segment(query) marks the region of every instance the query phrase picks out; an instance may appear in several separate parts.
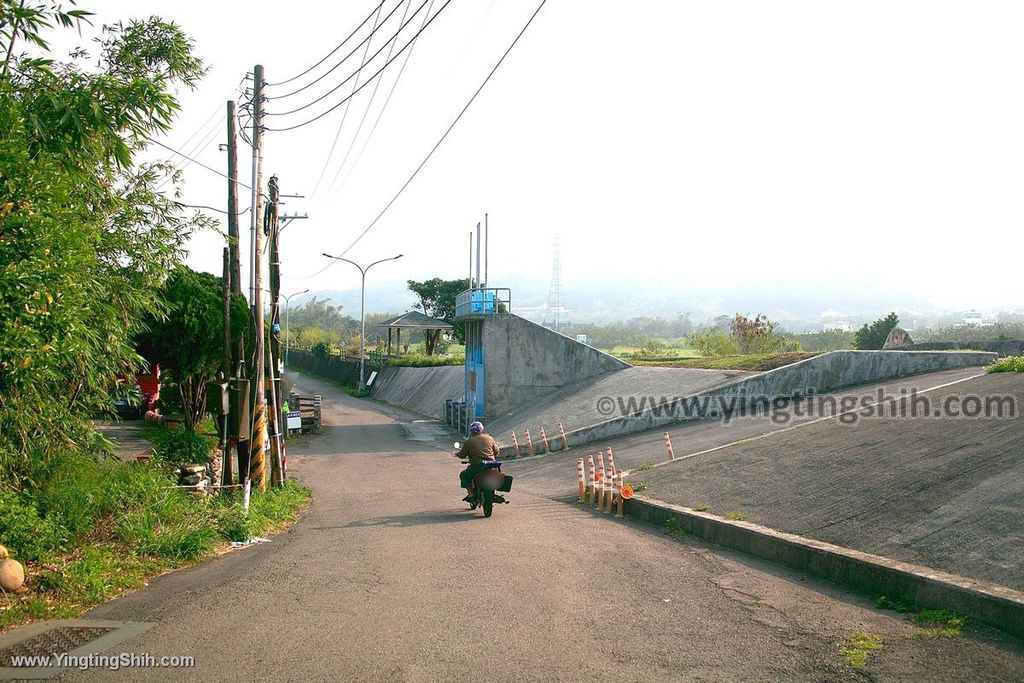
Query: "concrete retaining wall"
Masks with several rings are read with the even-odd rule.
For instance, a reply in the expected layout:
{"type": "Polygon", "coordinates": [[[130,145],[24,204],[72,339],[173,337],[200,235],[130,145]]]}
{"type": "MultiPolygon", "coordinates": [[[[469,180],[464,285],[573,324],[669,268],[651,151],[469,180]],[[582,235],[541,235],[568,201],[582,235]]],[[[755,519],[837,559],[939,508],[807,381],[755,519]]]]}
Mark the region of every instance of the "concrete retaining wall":
{"type": "Polygon", "coordinates": [[[664,525],[667,520],[674,519],[679,528],[696,537],[820,577],[875,597],[882,595],[894,600],[904,601],[917,607],[952,610],[1024,639],[1024,594],[1008,588],[953,575],[871,554],[861,552],[743,522],[732,521],[662,502],[635,498],[625,502],[625,514],[652,524],[664,525]]]}
{"type": "Polygon", "coordinates": [[[554,390],[577,381],[630,367],[628,363],[521,317],[509,314],[489,316],[483,323],[483,350],[485,367],[484,384],[484,402],[488,417],[506,414],[521,405],[549,394],[554,390]]]}
{"type": "Polygon", "coordinates": [[[461,400],[464,389],[464,370],[463,365],[419,368],[413,367],[386,367],[381,369],[371,389],[371,397],[427,417],[442,418],[446,399],[461,400]]]}
{"type": "MultiPolygon", "coordinates": [[[[359,361],[353,361],[336,356],[321,358],[311,353],[302,350],[290,349],[288,368],[300,370],[355,388],[358,384],[359,370],[359,361]]],[[[367,363],[366,372],[368,376],[372,369],[367,363]]]]}
{"type": "MultiPolygon", "coordinates": [[[[713,407],[721,396],[739,411],[742,404],[749,405],[757,399],[795,398],[813,393],[821,394],[853,386],[878,382],[924,373],[990,364],[997,359],[997,354],[988,352],[853,351],[835,351],[816,356],[793,364],[758,374],[695,396],[712,398],[708,405],[713,407]]],[[[566,433],[569,445],[580,445],[663,427],[672,424],[715,416],[695,416],[688,411],[692,403],[680,401],[676,407],[664,406],[655,411],[647,410],[632,415],[615,418],[566,433]]],[[[504,449],[502,455],[511,454],[511,449],[504,449]]]]}
{"type": "Polygon", "coordinates": [[[971,350],[994,352],[1001,357],[1024,355],[1024,340],[1007,340],[1003,341],[992,341],[934,342],[916,343],[910,348],[915,351],[930,351],[971,350]]]}

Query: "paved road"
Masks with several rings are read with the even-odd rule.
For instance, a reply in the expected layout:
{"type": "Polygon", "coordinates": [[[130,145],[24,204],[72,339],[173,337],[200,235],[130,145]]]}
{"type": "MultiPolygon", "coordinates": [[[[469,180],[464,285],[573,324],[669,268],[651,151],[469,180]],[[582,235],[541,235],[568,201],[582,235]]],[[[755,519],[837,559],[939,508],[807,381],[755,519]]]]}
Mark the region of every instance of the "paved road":
{"type": "Polygon", "coordinates": [[[305,378],[300,382],[324,395],[325,434],[289,448],[293,472],[314,490],[312,508],[291,531],[273,540],[155,580],[150,587],[91,611],[89,618],[155,622],[154,628],[117,646],[117,651],[198,657],[197,669],[67,673],[67,679],[130,680],[456,681],[647,680],[864,680],[864,673],[878,680],[1014,680],[1024,671],[1024,648],[987,630],[968,638],[912,640],[900,636],[911,628],[905,617],[876,610],[867,599],[692,539],[674,540],[648,527],[617,520],[553,499],[544,491],[517,490],[490,520],[465,509],[453,485],[459,465],[439,444],[407,439],[399,421],[375,407],[305,378]],[[863,670],[854,670],[838,656],[838,644],[853,630],[882,634],[886,646],[863,670]]]}

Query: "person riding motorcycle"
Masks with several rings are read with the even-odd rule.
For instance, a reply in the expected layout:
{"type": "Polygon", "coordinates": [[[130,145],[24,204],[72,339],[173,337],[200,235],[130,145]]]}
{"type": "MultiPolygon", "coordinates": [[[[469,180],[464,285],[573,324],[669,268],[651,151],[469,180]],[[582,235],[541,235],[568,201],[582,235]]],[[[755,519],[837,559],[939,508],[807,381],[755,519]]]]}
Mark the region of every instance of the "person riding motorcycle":
{"type": "Polygon", "coordinates": [[[463,500],[467,502],[473,502],[472,492],[473,482],[478,473],[484,469],[482,462],[495,460],[499,453],[499,447],[494,438],[484,432],[484,425],[478,421],[474,421],[469,428],[470,435],[462,445],[460,449],[455,455],[461,459],[468,460],[469,464],[467,468],[460,473],[460,485],[467,490],[467,495],[463,500]]]}

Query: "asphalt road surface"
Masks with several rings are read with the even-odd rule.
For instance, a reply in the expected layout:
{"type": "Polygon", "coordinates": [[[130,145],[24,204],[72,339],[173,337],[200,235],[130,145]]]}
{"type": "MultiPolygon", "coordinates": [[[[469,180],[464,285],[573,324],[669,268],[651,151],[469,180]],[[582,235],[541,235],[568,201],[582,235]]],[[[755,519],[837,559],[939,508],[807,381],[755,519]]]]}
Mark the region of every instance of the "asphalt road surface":
{"type": "Polygon", "coordinates": [[[674,539],[653,528],[609,518],[523,486],[489,519],[467,509],[455,484],[460,464],[437,442],[409,440],[399,420],[370,402],[351,398],[304,377],[299,384],[324,395],[324,434],[294,443],[289,452],[292,472],[314,491],[312,507],[286,535],[154,580],[149,587],[90,611],[87,618],[153,622],[154,628],[115,647],[120,652],[196,656],[195,669],[67,672],[68,680],[509,681],[596,680],[656,681],[783,680],[1020,680],[1024,674],[1023,644],[983,629],[964,637],[915,640],[901,637],[913,628],[907,617],[877,610],[869,599],[694,539],[674,539]],[[885,644],[863,669],[855,669],[839,656],[840,643],[855,630],[880,634],[885,644]]]}

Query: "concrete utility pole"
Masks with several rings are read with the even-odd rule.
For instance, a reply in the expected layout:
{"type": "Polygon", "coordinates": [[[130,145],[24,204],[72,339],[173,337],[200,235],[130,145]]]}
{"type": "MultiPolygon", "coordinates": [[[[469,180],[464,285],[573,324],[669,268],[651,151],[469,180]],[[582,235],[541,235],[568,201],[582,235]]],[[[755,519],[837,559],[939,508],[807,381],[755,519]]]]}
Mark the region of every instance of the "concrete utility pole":
{"type": "Polygon", "coordinates": [[[228,214],[228,230],[230,257],[230,277],[232,293],[241,295],[240,256],[240,248],[237,171],[238,167],[237,152],[236,104],[233,100],[227,102],[227,122],[228,184],[227,208],[228,214]]]}
{"type": "Polygon", "coordinates": [[[262,65],[255,65],[254,70],[253,107],[253,165],[251,234],[252,238],[252,274],[250,298],[255,324],[256,345],[253,371],[254,375],[253,388],[254,397],[253,428],[250,441],[249,477],[253,485],[262,490],[266,488],[264,443],[266,434],[266,406],[264,310],[262,297],[263,283],[261,263],[263,250],[263,198],[260,189],[262,185],[263,141],[263,98],[264,70],[262,65]]]}
{"type": "Polygon", "coordinates": [[[266,222],[269,228],[269,249],[270,255],[269,268],[271,301],[270,334],[270,352],[266,360],[271,400],[271,435],[270,439],[272,456],[271,481],[274,486],[282,486],[285,477],[283,457],[283,417],[280,380],[278,371],[280,354],[280,319],[279,315],[280,277],[279,237],[280,227],[278,216],[279,186],[277,176],[272,176],[268,182],[269,193],[266,222]]]}

